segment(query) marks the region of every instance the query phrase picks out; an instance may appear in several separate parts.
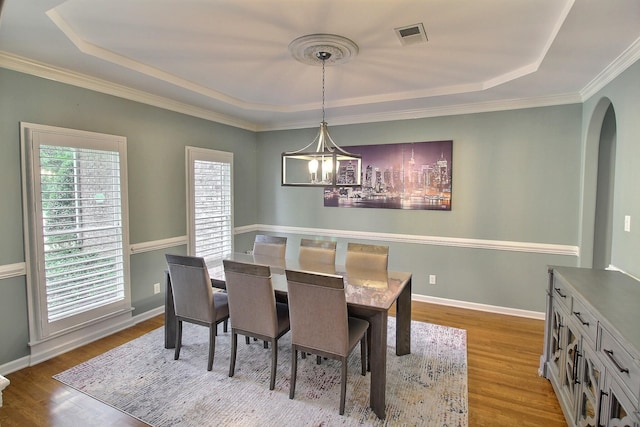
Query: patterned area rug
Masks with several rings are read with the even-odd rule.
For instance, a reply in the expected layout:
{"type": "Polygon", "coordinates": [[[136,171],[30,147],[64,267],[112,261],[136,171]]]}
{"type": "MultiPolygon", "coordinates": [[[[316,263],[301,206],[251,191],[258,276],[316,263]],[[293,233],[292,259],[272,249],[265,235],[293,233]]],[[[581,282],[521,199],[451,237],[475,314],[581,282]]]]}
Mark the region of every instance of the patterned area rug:
{"type": "Polygon", "coordinates": [[[412,321],[411,354],[399,357],[395,355],[395,319],[390,316],[387,361],[386,420],[379,420],[368,406],[370,375],[361,377],[359,348],[355,350],[349,360],[345,416],[339,416],[340,373],[339,362],[324,360],[317,366],[313,356],[299,362],[295,400],[288,399],[291,355],[289,333],[280,339],[275,390],[269,391],[270,350],[265,350],[261,342],[252,341],[248,346],[240,336],[235,376],[228,377],[230,345],[230,334],[219,331],[213,368],[209,373],[206,369],[208,345],[207,328],[185,323],[180,360],[173,360],[174,351],[164,348],[163,327],[54,376],[58,380],[153,426],[453,426],[467,427],[468,423],[466,331],[459,329],[412,321]]]}

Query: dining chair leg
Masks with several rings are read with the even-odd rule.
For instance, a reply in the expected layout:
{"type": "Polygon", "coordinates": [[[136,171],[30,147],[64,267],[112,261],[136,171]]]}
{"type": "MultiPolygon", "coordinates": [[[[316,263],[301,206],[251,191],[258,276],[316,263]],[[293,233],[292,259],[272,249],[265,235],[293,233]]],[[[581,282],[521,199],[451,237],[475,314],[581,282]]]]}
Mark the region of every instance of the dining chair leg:
{"type": "Polygon", "coordinates": [[[245,341],[248,346],[250,343],[250,338],[249,336],[245,336],[245,341]]]}
{"type": "Polygon", "coordinates": [[[225,319],[223,322],[223,332],[228,332],[228,319],[225,319]]]}
{"type": "Polygon", "coordinates": [[[368,343],[367,335],[368,335],[365,331],[365,334],[362,339],[361,342],[360,348],[361,352],[361,374],[362,376],[366,376],[367,369],[368,363],[368,355],[369,355],[367,347],[367,341],[368,343]]]}
{"type": "Polygon", "coordinates": [[[231,347],[231,356],[230,360],[229,377],[234,377],[237,348],[237,334],[232,328],[231,347]]]}
{"type": "Polygon", "coordinates": [[[344,414],[345,406],[346,389],[347,371],[347,358],[343,356],[341,367],[341,388],[340,405],[339,414],[342,415],[344,414]]]}
{"type": "Polygon", "coordinates": [[[181,347],[182,329],[182,321],[177,319],[176,324],[176,338],[175,347],[174,360],[178,360],[179,358],[180,351],[181,347]]]}
{"type": "Polygon", "coordinates": [[[294,398],[296,384],[297,366],[297,350],[295,346],[293,346],[292,349],[291,375],[290,384],[290,389],[289,398],[292,399],[294,398]]]}
{"type": "Polygon", "coordinates": [[[316,356],[316,361],[317,365],[320,365],[321,363],[321,356],[316,356]]]}
{"type": "Polygon", "coordinates": [[[215,350],[215,346],[216,332],[217,326],[215,323],[209,326],[209,352],[207,370],[209,371],[213,370],[212,369],[213,362],[215,350]]]}
{"type": "Polygon", "coordinates": [[[277,341],[275,340],[271,342],[272,346],[271,367],[270,390],[274,390],[275,386],[276,369],[277,361],[278,350],[277,345],[277,341]]]}

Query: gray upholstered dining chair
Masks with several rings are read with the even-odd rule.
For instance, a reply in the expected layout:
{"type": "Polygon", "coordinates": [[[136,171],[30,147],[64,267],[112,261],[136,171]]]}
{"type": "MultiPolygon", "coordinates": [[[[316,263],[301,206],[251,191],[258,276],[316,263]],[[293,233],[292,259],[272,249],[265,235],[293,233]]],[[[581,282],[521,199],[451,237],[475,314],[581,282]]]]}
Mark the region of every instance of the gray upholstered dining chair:
{"type": "Polygon", "coordinates": [[[276,258],[285,258],[287,238],[285,237],[265,235],[256,235],[255,238],[253,248],[253,255],[268,256],[276,258]]]}
{"type": "Polygon", "coordinates": [[[361,361],[361,375],[366,375],[367,348],[366,343],[369,323],[365,320],[348,316],[343,276],[322,274],[291,270],[286,270],[291,328],[292,354],[290,389],[289,399],[294,399],[296,382],[298,351],[310,353],[341,361],[341,377],[340,414],[344,414],[346,391],[347,369],[347,358],[360,341],[361,361]]]}
{"type": "Polygon", "coordinates": [[[336,242],[332,241],[308,239],[301,239],[299,251],[299,261],[301,264],[308,263],[334,265],[336,256],[336,242]]]}
{"type": "Polygon", "coordinates": [[[387,270],[388,266],[388,258],[389,250],[388,246],[353,243],[349,242],[347,246],[345,265],[348,268],[364,269],[383,270],[387,270]]]}
{"type": "Polygon", "coordinates": [[[182,325],[183,321],[209,327],[209,350],[207,370],[211,372],[213,363],[215,350],[215,340],[217,333],[217,325],[224,321],[224,331],[227,332],[227,322],[229,318],[229,311],[227,295],[222,292],[214,292],[211,283],[207,267],[203,258],[199,257],[165,254],[172,287],[176,320],[176,339],[174,359],[178,361],[182,344],[182,325]]]}
{"type": "Polygon", "coordinates": [[[237,352],[237,338],[238,334],[249,336],[271,343],[271,367],[270,390],[274,390],[275,384],[278,349],[278,339],[290,330],[288,306],[283,303],[276,302],[269,266],[245,263],[228,260],[223,260],[231,321],[232,342],[229,373],[230,377],[234,376],[237,352]]]}

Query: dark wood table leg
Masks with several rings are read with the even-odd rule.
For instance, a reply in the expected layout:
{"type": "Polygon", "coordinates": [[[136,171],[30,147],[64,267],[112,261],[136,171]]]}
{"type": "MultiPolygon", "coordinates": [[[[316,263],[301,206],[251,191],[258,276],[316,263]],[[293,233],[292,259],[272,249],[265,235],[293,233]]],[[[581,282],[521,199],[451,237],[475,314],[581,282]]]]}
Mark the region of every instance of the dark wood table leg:
{"type": "Polygon", "coordinates": [[[169,272],[165,270],[165,323],[164,330],[165,348],[175,348],[176,329],[175,312],[172,289],[169,272]]]}
{"type": "Polygon", "coordinates": [[[375,414],[381,419],[385,419],[386,415],[386,367],[387,345],[387,324],[388,316],[386,311],[380,311],[369,317],[370,327],[371,354],[369,356],[371,372],[370,393],[370,405],[375,414]]]}
{"type": "Polygon", "coordinates": [[[398,297],[396,303],[396,355],[400,356],[410,354],[411,350],[411,292],[412,294],[411,277],[408,282],[398,297]]]}

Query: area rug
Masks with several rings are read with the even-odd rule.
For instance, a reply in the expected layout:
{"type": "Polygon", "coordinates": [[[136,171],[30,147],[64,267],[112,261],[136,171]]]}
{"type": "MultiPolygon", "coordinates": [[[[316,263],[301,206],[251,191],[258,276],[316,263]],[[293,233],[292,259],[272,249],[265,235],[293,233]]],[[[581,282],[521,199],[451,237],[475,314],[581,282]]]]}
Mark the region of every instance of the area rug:
{"type": "Polygon", "coordinates": [[[339,415],[340,369],[338,361],[324,360],[318,366],[313,356],[299,362],[295,399],[289,400],[289,388],[291,355],[289,333],[280,339],[276,385],[273,391],[269,390],[270,364],[270,350],[265,350],[261,342],[252,341],[248,346],[240,336],[235,376],[228,377],[230,347],[230,333],[218,332],[213,370],[207,372],[208,328],[184,323],[183,344],[179,360],[174,360],[174,351],[163,347],[163,327],[54,376],[59,381],[120,410],[152,426],[429,426],[466,427],[468,423],[466,330],[413,321],[411,327],[411,355],[395,356],[395,318],[389,317],[387,368],[386,420],[379,420],[369,407],[370,374],[361,377],[359,349],[354,350],[349,360],[345,415],[339,415]]]}

